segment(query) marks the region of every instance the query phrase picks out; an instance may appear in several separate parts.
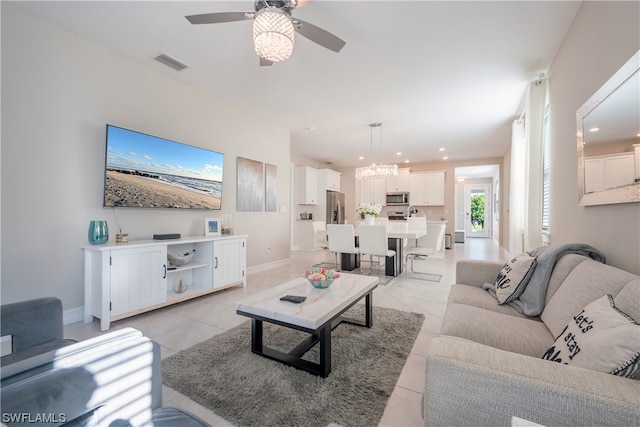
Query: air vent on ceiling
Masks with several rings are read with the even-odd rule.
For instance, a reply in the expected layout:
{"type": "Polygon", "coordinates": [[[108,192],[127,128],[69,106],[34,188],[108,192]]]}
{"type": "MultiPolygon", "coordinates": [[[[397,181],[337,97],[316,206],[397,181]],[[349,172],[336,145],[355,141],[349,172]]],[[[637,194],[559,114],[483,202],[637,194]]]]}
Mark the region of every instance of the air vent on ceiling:
{"type": "Polygon", "coordinates": [[[178,71],[180,71],[184,69],[189,67],[190,66],[164,53],[163,53],[158,56],[154,58],[156,60],[178,71]]]}

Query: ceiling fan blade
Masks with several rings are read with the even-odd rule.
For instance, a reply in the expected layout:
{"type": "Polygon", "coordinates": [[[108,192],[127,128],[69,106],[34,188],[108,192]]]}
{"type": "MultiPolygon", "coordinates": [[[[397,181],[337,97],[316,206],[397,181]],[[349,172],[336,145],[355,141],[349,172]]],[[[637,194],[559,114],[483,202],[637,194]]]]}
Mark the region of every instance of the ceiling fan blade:
{"type": "Polygon", "coordinates": [[[293,8],[297,9],[304,6],[314,0],[291,0],[291,5],[292,3],[293,8]]]}
{"type": "Polygon", "coordinates": [[[211,13],[195,15],[185,16],[186,19],[192,24],[204,24],[221,23],[239,21],[250,19],[253,19],[253,13],[235,12],[223,12],[221,13],[211,13]]]}
{"type": "Polygon", "coordinates": [[[296,25],[296,32],[308,39],[326,48],[335,52],[339,52],[344,46],[346,42],[325,30],[307,22],[294,18],[294,21],[300,25],[296,25]]]}
{"type": "Polygon", "coordinates": [[[273,64],[274,63],[264,58],[260,57],[260,66],[272,66],[273,64]]]}

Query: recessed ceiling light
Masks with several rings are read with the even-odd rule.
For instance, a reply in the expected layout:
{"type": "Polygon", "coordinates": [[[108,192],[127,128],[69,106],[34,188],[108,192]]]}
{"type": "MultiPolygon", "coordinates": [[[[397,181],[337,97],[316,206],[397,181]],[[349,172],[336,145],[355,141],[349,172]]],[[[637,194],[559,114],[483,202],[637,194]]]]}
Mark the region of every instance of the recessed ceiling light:
{"type": "Polygon", "coordinates": [[[598,132],[600,129],[601,128],[595,127],[590,129],[589,128],[589,132],[598,132]]]}
{"type": "Polygon", "coordinates": [[[439,148],[440,153],[441,152],[444,152],[446,149],[443,147],[439,148]]]}
{"type": "Polygon", "coordinates": [[[404,163],[410,163],[410,161],[409,160],[405,160],[404,163]]]}
{"type": "Polygon", "coordinates": [[[396,152],[396,156],[398,156],[402,155],[402,152],[396,152]]]}
{"type": "Polygon", "coordinates": [[[358,158],[359,160],[363,160],[364,158],[364,156],[359,156],[358,158]]]}
{"type": "Polygon", "coordinates": [[[447,160],[448,158],[448,156],[446,156],[442,157],[443,160],[447,160]]]}

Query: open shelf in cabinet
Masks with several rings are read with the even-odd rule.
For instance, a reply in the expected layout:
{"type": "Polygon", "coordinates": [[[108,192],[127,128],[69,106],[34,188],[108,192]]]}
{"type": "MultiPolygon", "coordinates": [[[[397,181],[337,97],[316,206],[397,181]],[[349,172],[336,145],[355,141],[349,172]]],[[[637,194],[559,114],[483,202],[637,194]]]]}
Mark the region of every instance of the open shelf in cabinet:
{"type": "Polygon", "coordinates": [[[167,246],[167,252],[171,254],[183,254],[195,249],[195,256],[191,262],[182,266],[172,266],[167,260],[167,301],[189,299],[195,295],[205,293],[212,290],[213,286],[213,241],[202,241],[200,242],[190,242],[171,244],[167,246]],[[188,287],[186,291],[182,293],[177,293],[173,290],[177,288],[181,280],[183,285],[188,287]]]}

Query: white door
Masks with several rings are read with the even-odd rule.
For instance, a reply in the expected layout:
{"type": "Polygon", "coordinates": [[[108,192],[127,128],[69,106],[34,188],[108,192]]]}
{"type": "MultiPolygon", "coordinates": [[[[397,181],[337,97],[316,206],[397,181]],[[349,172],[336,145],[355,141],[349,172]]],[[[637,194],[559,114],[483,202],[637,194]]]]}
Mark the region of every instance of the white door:
{"type": "Polygon", "coordinates": [[[482,237],[487,238],[491,236],[491,186],[488,184],[471,184],[465,186],[465,229],[467,237],[482,237]]]}

